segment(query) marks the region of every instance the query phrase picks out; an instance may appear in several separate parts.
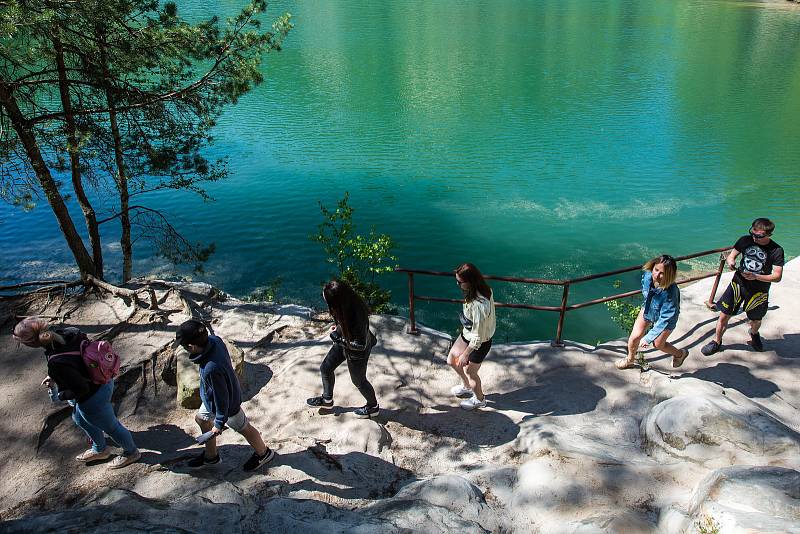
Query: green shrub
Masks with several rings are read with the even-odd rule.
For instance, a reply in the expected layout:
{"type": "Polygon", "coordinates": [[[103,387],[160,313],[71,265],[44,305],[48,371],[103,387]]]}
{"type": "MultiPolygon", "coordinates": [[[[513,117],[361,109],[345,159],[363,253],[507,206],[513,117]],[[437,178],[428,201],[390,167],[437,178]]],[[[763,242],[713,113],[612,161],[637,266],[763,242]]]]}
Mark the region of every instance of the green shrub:
{"type": "Polygon", "coordinates": [[[392,253],[395,244],[389,235],[377,233],[373,227],[367,236],[357,234],[353,222],[353,209],[349,204],[349,193],[345,192],[344,197],[338,201],[335,209],[330,209],[319,203],[324,220],[318,227],[318,233],[309,238],[321,244],[327,256],[326,260],[336,266],[336,276],[345,281],[363,298],[374,313],[396,313],[390,304],[391,291],[380,286],[376,280],[377,275],[393,271],[397,259],[392,253]]]}
{"type": "Polygon", "coordinates": [[[281,277],[276,277],[268,282],[266,286],[258,288],[249,295],[242,299],[246,302],[272,302],[276,303],[280,302],[279,291],[283,281],[281,277]]]}
{"type": "MultiPolygon", "coordinates": [[[[613,300],[606,303],[608,309],[612,320],[627,334],[631,331],[642,306],[638,304],[639,299],[635,297],[629,297],[631,298],[613,300]]],[[[622,285],[620,280],[615,280],[614,284],[614,288],[618,288],[622,285]]]]}

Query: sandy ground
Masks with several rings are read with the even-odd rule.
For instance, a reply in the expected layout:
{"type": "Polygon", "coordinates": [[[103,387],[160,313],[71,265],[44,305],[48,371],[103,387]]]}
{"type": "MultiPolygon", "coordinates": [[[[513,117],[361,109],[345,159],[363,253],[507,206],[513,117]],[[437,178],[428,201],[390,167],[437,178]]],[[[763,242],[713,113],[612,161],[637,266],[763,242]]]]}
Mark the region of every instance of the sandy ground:
{"type": "MultiPolygon", "coordinates": [[[[318,368],[329,346],[325,321],[296,306],[281,307],[206,299],[202,285],[187,290],[219,334],[245,350],[247,382],[244,410],[279,456],[268,468],[254,474],[240,471],[250,451],[242,437],[229,430],[220,439],[223,462],[214,468],[192,471],[184,463],[198,448],[191,439],[199,433],[190,410],[176,409],[170,375],[174,326],[186,319],[188,311],[176,291],[160,290],[161,314],[135,310],[117,299],[92,296],[66,303],[38,299],[26,305],[28,314],[60,315],[72,308],[68,322],[95,334],[109,330],[128,368],[117,410],[144,452],[142,462],[120,471],[109,471],[105,465],[85,466],[72,460],[87,444],[64,410],[51,404],[40,383],[45,369],[42,354],[12,342],[10,314],[25,311],[18,303],[3,302],[0,352],[6,375],[0,386],[0,446],[5,453],[0,465],[0,518],[9,519],[68,507],[110,487],[130,489],[145,497],[169,500],[230,482],[240,491],[264,500],[277,496],[315,500],[351,510],[391,496],[410,481],[456,472],[480,488],[489,504],[507,518],[507,530],[522,532],[560,522],[580,521],[597,514],[627,509],[633,521],[630,531],[653,531],[666,510],[687,505],[692,489],[718,464],[658,460],[643,453],[639,427],[645,413],[660,401],[690,390],[753,400],[793,430],[800,433],[800,333],[796,324],[800,295],[800,262],[788,263],[783,282],[773,287],[770,309],[762,330],[767,351],[757,354],[746,345],[747,329],[740,316],[734,319],[725,338],[725,350],[709,358],[698,350],[712,336],[716,314],[703,307],[712,281],[705,280],[682,290],[682,315],[672,341],[691,352],[682,368],[674,370],[666,354],[647,352],[650,370],[618,371],[612,363],[624,353],[624,341],[617,340],[594,347],[569,342],[563,349],[540,343],[513,343],[495,346],[481,371],[489,406],[478,412],[464,412],[448,391],[458,380],[445,361],[450,338],[430,329],[415,337],[405,334],[406,321],[398,317],[372,317],[379,341],[371,356],[369,373],[383,410],[376,420],[357,420],[351,412],[364,403],[342,366],[337,373],[335,408],[310,410],[304,400],[321,392],[318,368]],[[522,480],[551,480],[553,488],[571,479],[566,492],[582,496],[542,510],[535,519],[519,516],[522,480]],[[507,475],[518,483],[500,480],[507,475]]],[[[764,460],[797,469],[795,457],[764,460]]],[[[731,276],[726,274],[719,294],[731,276]]]]}

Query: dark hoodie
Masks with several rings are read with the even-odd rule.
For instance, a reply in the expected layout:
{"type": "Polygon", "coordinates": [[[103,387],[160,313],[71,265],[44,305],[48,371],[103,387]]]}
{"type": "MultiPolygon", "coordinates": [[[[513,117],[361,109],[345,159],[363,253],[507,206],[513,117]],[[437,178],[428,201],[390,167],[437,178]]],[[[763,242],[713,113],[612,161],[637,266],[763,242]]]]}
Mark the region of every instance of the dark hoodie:
{"type": "Polygon", "coordinates": [[[60,400],[74,400],[79,403],[88,400],[101,386],[92,382],[81,355],[77,354],[60,354],[68,352],[75,352],[80,353],[81,342],[88,339],[86,335],[77,328],[73,327],[52,330],[64,338],[65,344],[54,343],[53,347],[44,348],[47,361],[48,374],[58,387],[58,396],[60,400]]]}
{"type": "Polygon", "coordinates": [[[210,335],[205,349],[202,353],[190,356],[191,361],[200,366],[200,396],[207,409],[215,414],[214,424],[217,428],[222,429],[230,416],[236,415],[241,407],[241,390],[239,382],[232,365],[230,357],[224,343],[219,337],[210,335]]]}

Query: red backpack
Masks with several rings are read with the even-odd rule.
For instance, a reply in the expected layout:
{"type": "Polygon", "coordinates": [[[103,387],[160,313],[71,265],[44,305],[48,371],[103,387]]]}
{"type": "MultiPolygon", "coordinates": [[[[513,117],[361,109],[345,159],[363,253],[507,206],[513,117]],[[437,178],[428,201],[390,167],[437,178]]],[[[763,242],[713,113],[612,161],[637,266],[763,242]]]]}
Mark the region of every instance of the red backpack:
{"type": "Polygon", "coordinates": [[[120,357],[113,349],[110,342],[106,341],[91,341],[87,339],[82,341],[79,352],[68,352],[51,355],[51,357],[62,355],[80,355],[82,358],[92,382],[101,385],[111,381],[119,374],[120,364],[120,357]]]}

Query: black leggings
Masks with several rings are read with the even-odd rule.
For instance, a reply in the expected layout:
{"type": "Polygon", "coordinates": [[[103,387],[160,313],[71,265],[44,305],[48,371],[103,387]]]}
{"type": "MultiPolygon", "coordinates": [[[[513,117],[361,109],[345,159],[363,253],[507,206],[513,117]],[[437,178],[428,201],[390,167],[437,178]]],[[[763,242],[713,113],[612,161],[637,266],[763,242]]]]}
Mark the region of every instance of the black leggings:
{"type": "Polygon", "coordinates": [[[334,344],[328,352],[320,367],[323,387],[323,396],[327,399],[332,399],[335,380],[335,369],[346,360],[352,382],[357,388],[367,401],[367,405],[371,407],[378,405],[373,387],[367,379],[366,374],[369,355],[356,359],[347,358],[344,349],[339,344],[334,344]]]}

